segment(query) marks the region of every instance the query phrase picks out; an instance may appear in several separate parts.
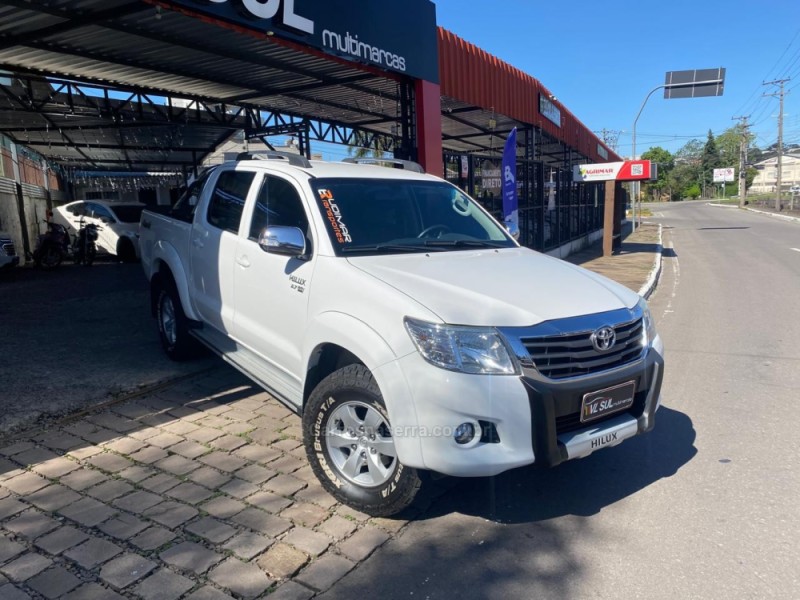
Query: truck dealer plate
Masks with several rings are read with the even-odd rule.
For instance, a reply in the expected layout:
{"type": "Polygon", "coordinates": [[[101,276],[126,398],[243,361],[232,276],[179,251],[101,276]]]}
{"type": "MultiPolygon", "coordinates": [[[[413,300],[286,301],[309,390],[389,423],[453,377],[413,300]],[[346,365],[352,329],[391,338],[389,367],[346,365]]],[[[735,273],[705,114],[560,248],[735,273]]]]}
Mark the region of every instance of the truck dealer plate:
{"type": "Polygon", "coordinates": [[[635,391],[635,381],[628,382],[586,394],[583,397],[580,420],[584,423],[592,421],[609,414],[624,410],[628,408],[633,404],[635,391]]]}

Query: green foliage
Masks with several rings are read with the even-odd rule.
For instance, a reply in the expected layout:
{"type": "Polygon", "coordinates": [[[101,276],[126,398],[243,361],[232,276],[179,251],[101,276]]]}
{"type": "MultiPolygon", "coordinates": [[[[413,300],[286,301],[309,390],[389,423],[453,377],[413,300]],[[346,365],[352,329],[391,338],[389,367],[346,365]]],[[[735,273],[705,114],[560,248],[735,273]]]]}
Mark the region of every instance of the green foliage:
{"type": "Polygon", "coordinates": [[[683,196],[688,198],[695,199],[701,195],[701,191],[699,183],[695,183],[690,186],[683,191],[683,196]]]}
{"type": "Polygon", "coordinates": [[[369,148],[352,146],[348,146],[347,151],[349,156],[356,158],[384,158],[384,151],[380,149],[374,148],[369,148]]]}
{"type": "MultiPolygon", "coordinates": [[[[713,197],[720,184],[713,184],[713,169],[723,167],[735,167],[738,174],[743,130],[742,125],[735,125],[715,138],[710,129],[705,143],[696,139],[691,140],[672,155],[661,147],[654,147],[642,154],[643,158],[659,163],[658,181],[646,184],[643,189],[656,200],[667,197],[671,200],[700,197],[705,191],[705,197],[713,197]]],[[[752,164],[759,161],[762,153],[754,144],[756,138],[752,133],[747,135],[748,152],[748,163],[752,164]]],[[[751,167],[746,170],[746,187],[750,186],[758,171],[751,167]]],[[[737,182],[725,189],[727,194],[738,194],[738,176],[737,182]]]]}
{"type": "Polygon", "coordinates": [[[661,200],[665,193],[670,194],[667,190],[669,186],[668,179],[671,171],[674,167],[674,159],[671,153],[660,147],[653,147],[641,155],[642,159],[649,160],[653,163],[657,164],[657,177],[656,181],[644,183],[642,187],[643,195],[650,196],[655,200],[661,200]]]}
{"type": "Polygon", "coordinates": [[[720,167],[720,156],[713,133],[709,129],[707,140],[701,156],[702,180],[706,186],[713,185],[713,170],[720,167]]]}

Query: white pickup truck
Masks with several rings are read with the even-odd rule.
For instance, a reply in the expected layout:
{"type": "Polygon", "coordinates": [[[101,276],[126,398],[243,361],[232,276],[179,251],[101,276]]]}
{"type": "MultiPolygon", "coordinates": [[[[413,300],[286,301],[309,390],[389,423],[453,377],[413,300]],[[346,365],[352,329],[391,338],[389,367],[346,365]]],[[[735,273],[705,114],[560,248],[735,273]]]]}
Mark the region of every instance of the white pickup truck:
{"type": "Polygon", "coordinates": [[[451,184],[402,162],[393,168],[375,165],[317,162],[267,152],[215,167],[198,178],[168,213],[143,212],[140,244],[143,268],[152,288],[152,307],[165,351],[173,360],[189,357],[198,339],[301,416],[309,463],[325,488],[339,500],[372,515],[392,515],[408,505],[419,489],[421,470],[456,476],[489,476],[527,464],[551,466],[616,444],[653,428],[663,374],[663,347],[644,299],[623,286],[571,264],[521,247],[480,205],[451,184]]]}

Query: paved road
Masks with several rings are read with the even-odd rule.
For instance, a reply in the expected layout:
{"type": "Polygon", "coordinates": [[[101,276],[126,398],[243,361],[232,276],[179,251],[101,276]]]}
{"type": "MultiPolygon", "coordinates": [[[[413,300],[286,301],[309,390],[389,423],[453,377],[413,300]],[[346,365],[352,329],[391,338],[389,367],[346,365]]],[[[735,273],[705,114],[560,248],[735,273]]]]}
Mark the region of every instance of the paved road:
{"type": "Polygon", "coordinates": [[[800,226],[744,211],[690,203],[655,207],[656,218],[666,226],[664,271],[658,291],[650,300],[668,351],[664,406],[659,413],[655,432],[550,471],[519,470],[491,479],[462,480],[419,519],[321,597],[328,599],[359,597],[367,589],[371,596],[383,598],[797,598],[800,593],[800,512],[800,455],[797,442],[800,372],[800,226]]]}

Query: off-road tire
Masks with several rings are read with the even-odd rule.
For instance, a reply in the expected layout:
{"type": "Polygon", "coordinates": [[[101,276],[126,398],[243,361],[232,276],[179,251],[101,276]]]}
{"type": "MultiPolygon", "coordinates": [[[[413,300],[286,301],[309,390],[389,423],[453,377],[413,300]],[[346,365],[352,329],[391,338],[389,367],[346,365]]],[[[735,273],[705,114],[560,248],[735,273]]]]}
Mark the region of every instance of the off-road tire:
{"type": "Polygon", "coordinates": [[[178,292],[171,280],[160,280],[156,282],[156,316],[160,340],[163,348],[168,357],[175,361],[183,361],[194,357],[197,353],[198,341],[189,334],[188,321],[183,310],[178,292]]]}
{"type": "MultiPolygon", "coordinates": [[[[355,364],[341,368],[323,379],[311,393],[303,414],[304,441],[307,457],[315,474],[325,489],[341,502],[372,516],[388,516],[400,512],[412,502],[421,486],[421,481],[416,470],[401,464],[395,455],[393,462],[389,456],[384,457],[378,453],[378,458],[389,461],[388,478],[377,485],[360,484],[349,480],[337,464],[332,453],[338,452],[326,440],[326,433],[333,425],[332,421],[342,407],[351,407],[382,421],[381,431],[391,433],[389,417],[378,386],[369,370],[363,365],[355,364]]],[[[367,464],[360,468],[368,470],[364,475],[370,476],[367,464]]],[[[357,446],[357,440],[353,440],[353,446],[357,446]]],[[[385,444],[387,437],[381,437],[385,444]]]]}

